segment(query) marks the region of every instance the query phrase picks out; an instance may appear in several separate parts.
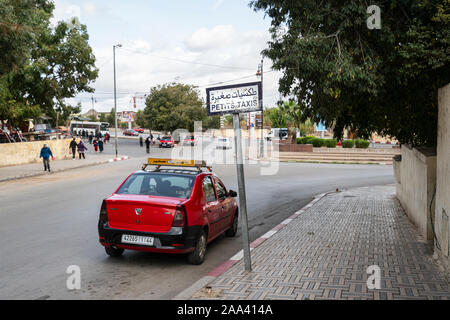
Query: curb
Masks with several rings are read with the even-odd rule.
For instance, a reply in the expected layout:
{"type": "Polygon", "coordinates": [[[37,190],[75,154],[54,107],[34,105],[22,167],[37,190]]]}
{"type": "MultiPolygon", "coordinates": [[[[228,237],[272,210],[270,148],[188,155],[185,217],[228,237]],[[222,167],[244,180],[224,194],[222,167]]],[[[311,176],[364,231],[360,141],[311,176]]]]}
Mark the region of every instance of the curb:
{"type": "MultiPolygon", "coordinates": [[[[76,169],[92,166],[108,163],[114,162],[116,161],[125,160],[130,158],[129,156],[125,156],[120,158],[107,159],[90,163],[84,164],[74,167],[52,170],[51,173],[57,173],[71,170],[76,169]]],[[[5,179],[0,179],[0,183],[9,181],[38,176],[46,175],[48,173],[39,171],[40,172],[35,172],[27,174],[21,175],[22,176],[9,177],[5,179]]]]}
{"type": "Polygon", "coordinates": [[[113,158],[106,161],[108,162],[114,162],[124,160],[126,160],[130,158],[129,156],[125,156],[118,158],[113,158]]]}
{"type": "MultiPolygon", "coordinates": [[[[228,270],[242,259],[243,259],[243,249],[217,267],[206,275],[171,299],[174,300],[188,300],[197,292],[212,282],[228,270]]],[[[259,246],[290,223],[301,214],[330,193],[335,193],[335,190],[330,192],[324,193],[316,195],[313,200],[289,217],[257,239],[250,243],[250,252],[259,246]]]]}

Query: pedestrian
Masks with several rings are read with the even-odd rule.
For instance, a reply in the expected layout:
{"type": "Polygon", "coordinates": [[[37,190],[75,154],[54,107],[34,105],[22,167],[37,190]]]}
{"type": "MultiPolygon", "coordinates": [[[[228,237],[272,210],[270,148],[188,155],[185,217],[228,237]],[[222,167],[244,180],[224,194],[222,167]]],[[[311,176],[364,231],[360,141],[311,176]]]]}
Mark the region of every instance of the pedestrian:
{"type": "Polygon", "coordinates": [[[143,138],[140,134],[139,139],[140,148],[141,147],[143,147],[143,138]]]}
{"type": "Polygon", "coordinates": [[[71,149],[72,154],[73,158],[74,161],[75,159],[76,150],[77,146],[76,140],[74,137],[73,140],[70,142],[69,149],[71,149]]]}
{"type": "Polygon", "coordinates": [[[96,137],[93,142],[93,144],[95,152],[98,152],[98,140],[96,137]]]}
{"type": "Polygon", "coordinates": [[[92,144],[93,138],[93,134],[91,131],[89,134],[89,143],[92,144]]]}
{"type": "Polygon", "coordinates": [[[150,149],[150,142],[151,144],[149,137],[147,137],[145,141],[146,148],[146,152],[149,153],[150,149]]]}
{"type": "Polygon", "coordinates": [[[80,138],[80,141],[77,146],[78,148],[79,158],[80,160],[83,156],[83,159],[85,159],[85,151],[87,151],[88,150],[85,145],[84,145],[82,140],[80,138]]]}
{"type": "Polygon", "coordinates": [[[104,152],[103,151],[103,142],[100,138],[98,141],[98,145],[100,153],[104,152]]]}
{"type": "Polygon", "coordinates": [[[48,148],[46,144],[44,144],[42,149],[41,150],[40,154],[40,158],[42,157],[43,158],[44,170],[50,172],[50,156],[51,156],[53,160],[53,156],[52,152],[49,147],[48,148]]]}
{"type": "Polygon", "coordinates": [[[108,131],[105,135],[104,142],[107,143],[108,143],[109,139],[109,134],[108,131]]]}

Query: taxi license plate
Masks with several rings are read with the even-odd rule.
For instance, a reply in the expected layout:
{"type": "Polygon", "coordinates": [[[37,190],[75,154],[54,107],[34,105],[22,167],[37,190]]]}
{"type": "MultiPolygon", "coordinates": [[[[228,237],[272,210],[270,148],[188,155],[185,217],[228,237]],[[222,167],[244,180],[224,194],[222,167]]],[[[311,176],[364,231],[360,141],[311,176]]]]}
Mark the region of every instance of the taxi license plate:
{"type": "Polygon", "coordinates": [[[123,234],[121,240],[122,243],[137,244],[149,246],[153,246],[154,240],[154,238],[152,237],[140,236],[135,235],[131,235],[123,234]]]}

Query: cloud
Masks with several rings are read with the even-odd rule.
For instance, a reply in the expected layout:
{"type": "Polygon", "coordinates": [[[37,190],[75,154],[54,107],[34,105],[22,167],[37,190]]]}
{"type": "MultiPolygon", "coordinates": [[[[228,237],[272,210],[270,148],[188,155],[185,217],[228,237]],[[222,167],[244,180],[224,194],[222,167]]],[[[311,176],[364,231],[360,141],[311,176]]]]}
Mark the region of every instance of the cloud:
{"type": "MultiPolygon", "coordinates": [[[[133,110],[132,98],[135,92],[144,93],[149,92],[151,87],[175,81],[200,86],[199,91],[204,98],[207,85],[237,79],[233,82],[225,82],[224,84],[249,82],[261,80],[256,75],[257,67],[261,60],[260,53],[269,39],[269,34],[259,31],[240,31],[229,25],[218,25],[211,28],[200,28],[188,35],[185,40],[177,44],[171,44],[140,38],[127,40],[122,42],[123,47],[116,49],[117,101],[118,111],[133,110]]],[[[112,46],[102,47],[92,46],[97,60],[96,66],[100,68],[99,77],[93,86],[97,92],[93,94],[97,100],[95,107],[97,111],[110,111],[114,105],[113,94],[113,69],[112,46]]],[[[264,75],[264,105],[273,105],[278,98],[278,81],[280,74],[276,72],[270,72],[264,75]]],[[[91,94],[79,94],[74,101],[81,101],[84,113],[92,107],[91,94]]],[[[270,71],[271,62],[267,59],[264,63],[264,71],[270,71]]],[[[138,109],[144,109],[144,99],[137,99],[138,109]]],[[[144,94],[138,94],[141,98],[144,94]]]]}
{"type": "Polygon", "coordinates": [[[62,0],[55,0],[55,7],[51,21],[54,26],[58,21],[67,21],[73,17],[77,17],[80,21],[82,16],[91,16],[97,14],[97,8],[95,4],[89,1],[85,2],[81,5],[74,4],[73,2],[62,0]]]}
{"type": "Polygon", "coordinates": [[[87,14],[88,15],[95,15],[97,11],[97,7],[91,2],[84,2],[82,8],[83,8],[83,12],[87,14]]]}
{"type": "Polygon", "coordinates": [[[205,50],[213,48],[218,48],[230,45],[233,41],[233,39],[237,36],[233,26],[229,25],[218,25],[211,29],[202,28],[194,32],[189,38],[184,41],[184,44],[191,50],[198,51],[205,50]]]}
{"type": "Polygon", "coordinates": [[[222,4],[223,4],[224,0],[216,0],[214,4],[212,5],[211,9],[214,10],[218,9],[222,4]]]}

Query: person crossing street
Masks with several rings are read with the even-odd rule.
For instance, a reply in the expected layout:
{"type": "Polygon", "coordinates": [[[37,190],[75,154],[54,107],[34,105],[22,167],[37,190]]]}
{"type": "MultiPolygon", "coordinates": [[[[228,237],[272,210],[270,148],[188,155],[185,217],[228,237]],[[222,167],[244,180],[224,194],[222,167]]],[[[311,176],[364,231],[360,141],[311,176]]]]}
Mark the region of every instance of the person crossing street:
{"type": "Polygon", "coordinates": [[[40,158],[43,158],[44,170],[50,172],[50,155],[53,159],[53,155],[51,149],[45,144],[44,143],[43,147],[40,152],[40,158]]]}

